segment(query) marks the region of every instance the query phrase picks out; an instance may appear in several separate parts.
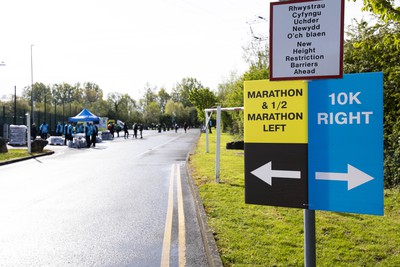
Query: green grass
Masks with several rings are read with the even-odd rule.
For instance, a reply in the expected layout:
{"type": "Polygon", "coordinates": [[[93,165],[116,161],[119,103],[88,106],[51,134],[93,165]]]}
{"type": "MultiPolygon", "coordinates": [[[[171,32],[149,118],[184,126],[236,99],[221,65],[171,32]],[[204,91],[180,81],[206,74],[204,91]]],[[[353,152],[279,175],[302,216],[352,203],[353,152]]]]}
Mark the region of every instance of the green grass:
{"type": "MultiPolygon", "coordinates": [[[[0,153],[0,162],[11,160],[19,158],[27,157],[29,156],[41,154],[42,153],[35,153],[29,154],[27,150],[27,148],[15,148],[11,149],[8,149],[8,152],[6,153],[0,153]]],[[[43,152],[49,151],[47,150],[43,150],[43,152]]]]}
{"type": "MultiPolygon", "coordinates": [[[[225,150],[226,143],[234,139],[225,133],[221,135],[221,151],[220,184],[215,183],[215,132],[210,137],[210,153],[205,153],[205,134],[201,136],[194,155],[190,156],[190,166],[208,217],[208,223],[214,234],[224,266],[304,266],[303,210],[299,209],[244,204],[244,154],[241,150],[225,150]]],[[[395,189],[385,190],[385,216],[377,216],[343,213],[316,211],[316,234],[317,266],[400,266],[400,189],[395,189]]]]}

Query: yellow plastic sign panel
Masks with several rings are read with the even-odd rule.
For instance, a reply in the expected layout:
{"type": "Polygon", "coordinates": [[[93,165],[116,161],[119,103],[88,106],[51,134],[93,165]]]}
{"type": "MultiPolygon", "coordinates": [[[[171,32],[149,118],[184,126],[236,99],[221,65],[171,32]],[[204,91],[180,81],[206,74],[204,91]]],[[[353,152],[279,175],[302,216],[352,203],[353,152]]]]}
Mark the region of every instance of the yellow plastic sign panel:
{"type": "Polygon", "coordinates": [[[308,129],[307,98],[307,81],[276,81],[272,82],[268,80],[258,80],[254,81],[244,81],[244,126],[245,130],[244,135],[244,139],[245,143],[308,143],[308,129]]]}

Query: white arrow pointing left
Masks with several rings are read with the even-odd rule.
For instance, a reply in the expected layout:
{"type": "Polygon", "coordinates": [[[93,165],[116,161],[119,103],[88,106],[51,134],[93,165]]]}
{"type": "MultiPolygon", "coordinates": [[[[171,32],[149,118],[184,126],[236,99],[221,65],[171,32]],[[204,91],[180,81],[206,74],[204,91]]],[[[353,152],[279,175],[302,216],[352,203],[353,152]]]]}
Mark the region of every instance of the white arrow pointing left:
{"type": "Polygon", "coordinates": [[[272,162],[268,162],[268,163],[258,168],[251,172],[251,174],[252,174],[260,179],[270,185],[272,185],[272,177],[277,178],[301,179],[301,172],[299,171],[294,171],[276,170],[272,170],[272,162]]]}
{"type": "Polygon", "coordinates": [[[338,173],[320,172],[316,172],[315,179],[318,180],[344,181],[348,181],[348,190],[350,190],[363,184],[369,181],[374,179],[373,177],[348,164],[348,169],[347,173],[338,173]]]}

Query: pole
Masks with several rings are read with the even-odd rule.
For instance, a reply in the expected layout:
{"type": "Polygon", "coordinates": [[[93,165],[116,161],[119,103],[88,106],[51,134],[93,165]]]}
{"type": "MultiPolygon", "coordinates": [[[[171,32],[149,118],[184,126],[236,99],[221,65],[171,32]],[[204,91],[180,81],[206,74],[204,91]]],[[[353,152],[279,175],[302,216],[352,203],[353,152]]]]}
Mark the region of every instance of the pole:
{"type": "Polygon", "coordinates": [[[313,210],[305,209],[304,212],[304,244],[305,248],[304,255],[305,263],[305,267],[315,267],[316,265],[316,245],[315,224],[315,211],[313,210]]]}
{"type": "Polygon", "coordinates": [[[215,172],[216,178],[216,182],[219,183],[220,181],[219,177],[220,171],[220,134],[221,116],[221,106],[217,106],[217,121],[216,128],[217,133],[216,142],[216,174],[215,172]]]}
{"type": "Polygon", "coordinates": [[[206,141],[206,153],[209,153],[209,143],[208,128],[208,113],[209,112],[205,111],[205,125],[206,141]]]}
{"type": "MultiPolygon", "coordinates": [[[[315,211],[313,210],[305,209],[304,212],[304,250],[304,255],[305,267],[315,267],[316,265],[316,244],[315,223],[315,211]]],[[[279,2],[284,2],[290,0],[279,0],[279,2]]]]}
{"type": "Polygon", "coordinates": [[[54,98],[54,125],[57,125],[57,121],[56,108],[56,101],[54,98]]]}
{"type": "Polygon", "coordinates": [[[44,121],[48,122],[47,121],[47,114],[46,116],[47,110],[47,106],[46,108],[47,102],[47,98],[45,94],[44,99],[44,121]]]}
{"type": "Polygon", "coordinates": [[[31,129],[30,116],[29,112],[24,115],[26,115],[27,123],[27,128],[28,130],[27,137],[28,153],[31,154],[31,129]]]}
{"type": "Polygon", "coordinates": [[[32,52],[33,44],[31,44],[31,110],[32,120],[34,123],[34,94],[33,77],[33,54],[32,52]]]}
{"type": "Polygon", "coordinates": [[[17,124],[16,119],[17,119],[16,104],[16,86],[14,86],[14,120],[13,122],[15,126],[17,124]]]}

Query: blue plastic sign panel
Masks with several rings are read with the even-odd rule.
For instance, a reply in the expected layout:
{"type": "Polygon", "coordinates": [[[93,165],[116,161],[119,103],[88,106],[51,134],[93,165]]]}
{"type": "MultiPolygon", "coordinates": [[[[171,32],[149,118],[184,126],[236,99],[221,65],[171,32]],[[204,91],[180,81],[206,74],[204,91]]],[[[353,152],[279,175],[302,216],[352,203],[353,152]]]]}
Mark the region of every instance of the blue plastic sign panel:
{"type": "Polygon", "coordinates": [[[308,152],[309,178],[309,209],[379,215],[383,215],[383,79],[383,73],[344,74],[343,79],[315,80],[309,83],[309,134],[308,152]]]}

